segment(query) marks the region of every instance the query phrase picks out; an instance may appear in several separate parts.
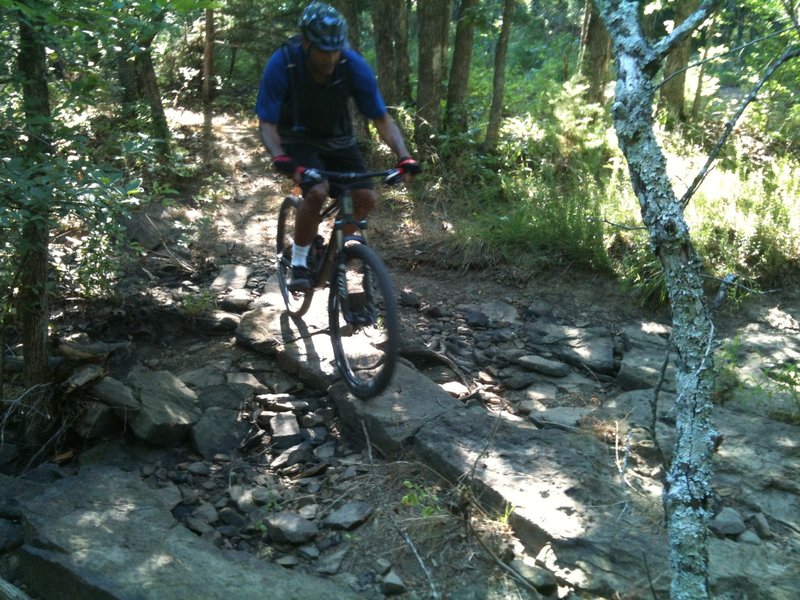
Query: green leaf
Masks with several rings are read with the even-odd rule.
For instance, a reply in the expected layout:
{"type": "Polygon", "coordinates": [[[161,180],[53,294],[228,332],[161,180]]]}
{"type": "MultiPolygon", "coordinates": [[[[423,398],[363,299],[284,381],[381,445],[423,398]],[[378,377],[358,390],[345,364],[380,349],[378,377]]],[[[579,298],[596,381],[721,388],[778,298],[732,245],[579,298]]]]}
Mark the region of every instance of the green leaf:
{"type": "Polygon", "coordinates": [[[125,187],[125,193],[128,195],[133,195],[142,191],[142,179],[134,179],[126,182],[125,187]]]}

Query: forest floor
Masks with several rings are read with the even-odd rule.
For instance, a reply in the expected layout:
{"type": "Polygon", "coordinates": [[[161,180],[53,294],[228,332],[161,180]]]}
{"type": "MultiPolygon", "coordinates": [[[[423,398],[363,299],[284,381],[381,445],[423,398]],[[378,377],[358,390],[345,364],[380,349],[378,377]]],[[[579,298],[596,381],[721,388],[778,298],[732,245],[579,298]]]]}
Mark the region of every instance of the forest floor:
{"type": "MultiPolygon", "coordinates": [[[[555,309],[554,317],[564,323],[599,326],[614,330],[627,323],[649,321],[670,324],[668,308],[645,308],[611,276],[574,270],[569,263],[529,272],[503,264],[487,264],[483,270],[463,270],[447,241],[452,229],[447,217],[447,201],[428,193],[429,203],[418,206],[400,190],[382,190],[384,197],[370,220],[370,239],[390,268],[397,289],[411,291],[426,305],[434,306],[456,297],[466,303],[501,301],[523,307],[542,300],[555,309]]],[[[418,597],[429,597],[430,588],[446,591],[445,597],[471,597],[470,589],[483,598],[489,589],[493,598],[535,597],[491,557],[491,553],[464,526],[463,517],[438,510],[454,492],[418,463],[382,463],[364,483],[363,496],[401,511],[408,504],[408,481],[412,482],[420,503],[438,509],[405,524],[410,535],[405,539],[398,530],[375,528],[373,538],[361,539],[357,556],[375,556],[386,549],[387,543],[395,545],[394,557],[403,557],[402,572],[417,574],[408,586],[418,597]],[[434,558],[433,582],[415,560],[415,554],[434,558]]],[[[248,118],[216,117],[213,130],[215,147],[213,170],[221,175],[221,186],[213,191],[213,226],[194,245],[194,263],[232,261],[272,272],[276,215],[281,199],[292,190],[290,184],[273,174],[258,135],[257,122],[248,118]],[[224,246],[228,259],[217,256],[224,246]]],[[[501,515],[484,515],[474,523],[498,557],[511,552],[518,543],[501,515]]],[[[746,323],[762,303],[775,303],[774,297],[752,297],[745,306],[724,306],[717,315],[717,327],[721,337],[746,323]]],[[[189,139],[197,137],[201,120],[197,114],[176,113],[172,115],[189,139]]],[[[370,165],[378,169],[393,164],[393,157],[386,155],[382,164],[370,165]]],[[[177,349],[171,356],[186,356],[177,349]]]]}
{"type": "MultiPolygon", "coordinates": [[[[478,271],[461,269],[447,243],[451,229],[444,200],[434,199],[420,207],[401,191],[391,189],[386,194],[370,221],[370,239],[390,268],[397,289],[412,291],[424,304],[433,306],[457,298],[467,304],[498,300],[522,307],[542,300],[554,308],[554,317],[565,323],[606,327],[613,330],[629,322],[656,321],[669,324],[669,310],[644,308],[609,275],[577,271],[568,264],[551,265],[548,269],[529,272],[500,263],[478,271]]],[[[402,572],[411,597],[429,598],[433,589],[451,598],[538,598],[521,584],[495,558],[510,554],[519,544],[506,522],[507,515],[477,514],[470,529],[461,515],[441,509],[457,502],[457,490],[449,488],[423,465],[410,461],[378,461],[368,475],[353,482],[357,495],[386,510],[385,528],[373,527],[358,534],[357,550],[349,560],[369,560],[391,548],[395,566],[402,572]],[[420,509],[417,518],[403,518],[403,531],[392,526],[407,510],[411,501],[420,509]],[[427,572],[418,557],[433,557],[427,572]]],[[[216,116],[212,125],[214,149],[209,170],[215,183],[198,187],[189,182],[176,197],[169,214],[182,223],[189,251],[179,259],[191,281],[208,280],[222,263],[250,265],[259,273],[274,273],[275,225],[279,204],[292,186],[274,175],[260,140],[254,117],[216,116]]],[[[172,334],[168,343],[157,337],[150,347],[137,353],[149,354],[163,368],[177,373],[196,368],[198,361],[217,352],[232,353],[229,337],[211,338],[202,354],[187,349],[197,345],[197,336],[187,333],[185,340],[172,334]]],[[[175,110],[169,115],[181,144],[200,152],[203,126],[202,114],[175,110]]],[[[716,318],[720,335],[749,321],[748,306],[724,306],[716,318]]],[[[159,330],[158,322],[141,322],[138,327],[159,330]]],[[[379,169],[394,163],[387,154],[383,164],[370,165],[379,169]]],[[[117,332],[122,336],[131,321],[126,318],[117,332]]],[[[752,298],[749,303],[755,307],[766,299],[752,298]]],[[[175,256],[168,246],[165,261],[175,256]]],[[[131,285],[147,287],[146,280],[131,285]]]]}

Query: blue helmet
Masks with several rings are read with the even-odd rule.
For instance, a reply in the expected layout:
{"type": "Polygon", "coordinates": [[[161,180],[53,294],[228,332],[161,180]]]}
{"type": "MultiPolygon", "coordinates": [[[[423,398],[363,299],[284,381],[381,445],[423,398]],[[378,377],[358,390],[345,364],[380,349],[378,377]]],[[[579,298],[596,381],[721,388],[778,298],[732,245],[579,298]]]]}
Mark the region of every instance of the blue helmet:
{"type": "Polygon", "coordinates": [[[336,51],[347,47],[347,24],[341,14],[333,7],[324,3],[314,1],[305,8],[299,21],[299,26],[302,33],[312,45],[323,51],[336,51]]]}

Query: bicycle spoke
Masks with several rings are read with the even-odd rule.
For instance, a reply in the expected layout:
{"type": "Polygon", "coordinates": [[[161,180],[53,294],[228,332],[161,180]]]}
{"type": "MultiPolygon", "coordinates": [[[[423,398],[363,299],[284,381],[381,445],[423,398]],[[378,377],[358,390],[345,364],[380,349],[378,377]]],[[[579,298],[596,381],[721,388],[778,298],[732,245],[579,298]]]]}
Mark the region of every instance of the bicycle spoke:
{"type": "Polygon", "coordinates": [[[355,244],[345,249],[344,256],[338,265],[335,280],[329,299],[329,311],[331,336],[338,365],[345,381],[355,394],[364,397],[372,396],[383,391],[391,378],[396,363],[399,332],[398,310],[388,273],[378,257],[372,250],[361,244],[355,244]]]}

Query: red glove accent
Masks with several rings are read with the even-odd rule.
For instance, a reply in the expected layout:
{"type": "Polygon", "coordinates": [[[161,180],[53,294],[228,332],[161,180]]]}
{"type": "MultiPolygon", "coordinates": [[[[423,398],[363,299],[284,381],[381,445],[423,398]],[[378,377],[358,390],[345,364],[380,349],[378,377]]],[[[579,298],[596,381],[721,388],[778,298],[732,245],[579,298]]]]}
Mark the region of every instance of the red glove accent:
{"type": "Polygon", "coordinates": [[[285,155],[280,155],[273,157],[272,162],[273,168],[280,173],[288,177],[292,177],[294,174],[297,166],[291,156],[285,155]]]}
{"type": "Polygon", "coordinates": [[[421,166],[419,162],[414,159],[410,157],[404,157],[398,162],[397,167],[403,174],[407,173],[411,175],[415,175],[421,173],[421,166]]]}

